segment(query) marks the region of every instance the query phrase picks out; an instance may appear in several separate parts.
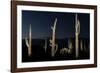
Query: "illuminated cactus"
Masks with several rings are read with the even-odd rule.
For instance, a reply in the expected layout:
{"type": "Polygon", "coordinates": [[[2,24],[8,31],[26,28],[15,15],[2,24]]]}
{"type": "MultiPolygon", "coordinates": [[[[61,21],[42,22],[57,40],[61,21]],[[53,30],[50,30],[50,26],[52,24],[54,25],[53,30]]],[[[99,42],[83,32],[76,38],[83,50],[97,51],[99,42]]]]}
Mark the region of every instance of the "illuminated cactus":
{"type": "Polygon", "coordinates": [[[72,49],[73,47],[71,39],[69,39],[68,42],[68,49],[69,47],[68,53],[72,53],[72,49]]]}
{"type": "Polygon", "coordinates": [[[60,54],[63,54],[61,55],[69,53],[69,49],[67,48],[63,48],[60,50],[60,54]]]}
{"type": "Polygon", "coordinates": [[[57,17],[54,22],[54,26],[51,27],[52,31],[52,38],[50,40],[51,52],[51,56],[54,57],[56,52],[57,52],[58,46],[55,42],[55,33],[56,29],[57,17]]]}
{"type": "Polygon", "coordinates": [[[86,44],[84,39],[84,51],[86,51],[86,44]]]}
{"type": "Polygon", "coordinates": [[[77,13],[75,16],[75,23],[76,21],[75,26],[75,37],[76,35],[75,40],[76,53],[76,58],[78,58],[79,54],[78,50],[79,52],[78,48],[79,50],[79,42],[78,38],[80,33],[80,22],[77,17],[77,13]]]}
{"type": "Polygon", "coordinates": [[[28,56],[31,56],[32,52],[31,53],[32,49],[32,33],[31,29],[31,25],[30,23],[29,32],[29,41],[28,38],[25,38],[25,42],[27,47],[28,47],[28,56]]]}
{"type": "Polygon", "coordinates": [[[82,52],[83,50],[83,41],[81,39],[80,44],[80,48],[82,52]]]}
{"type": "Polygon", "coordinates": [[[61,55],[66,54],[71,54],[72,52],[72,48],[73,48],[71,39],[68,39],[68,48],[65,47],[60,50],[60,54],[63,54],[61,55]]]}
{"type": "Polygon", "coordinates": [[[47,39],[45,39],[45,45],[44,46],[45,52],[46,54],[47,46],[47,39]]]}

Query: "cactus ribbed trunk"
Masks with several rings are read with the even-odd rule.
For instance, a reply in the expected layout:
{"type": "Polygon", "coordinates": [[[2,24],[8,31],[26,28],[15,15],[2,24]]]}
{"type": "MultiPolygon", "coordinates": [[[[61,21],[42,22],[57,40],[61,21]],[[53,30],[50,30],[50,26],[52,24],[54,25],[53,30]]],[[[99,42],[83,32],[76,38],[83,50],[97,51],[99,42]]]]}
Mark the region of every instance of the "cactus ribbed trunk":
{"type": "Polygon", "coordinates": [[[50,40],[51,51],[51,55],[53,58],[57,50],[58,46],[55,42],[55,37],[56,27],[57,19],[55,19],[54,25],[55,26],[51,27],[52,31],[52,38],[50,40]]]}
{"type": "Polygon", "coordinates": [[[78,51],[79,48],[77,47],[79,46],[78,43],[78,34],[76,32],[76,37],[75,42],[76,40],[75,44],[76,42],[76,58],[77,58],[79,54],[78,51]]]}
{"type": "Polygon", "coordinates": [[[32,49],[32,34],[31,25],[30,23],[29,32],[29,41],[27,38],[25,39],[26,43],[26,45],[28,48],[28,56],[31,56],[32,52],[31,53],[32,49]]]}
{"type": "Polygon", "coordinates": [[[76,51],[75,49],[76,53],[76,58],[78,58],[79,54],[79,41],[78,37],[79,39],[80,29],[80,23],[77,17],[77,13],[75,17],[75,23],[76,21],[75,26],[75,30],[76,28],[75,33],[75,45],[76,51]]]}

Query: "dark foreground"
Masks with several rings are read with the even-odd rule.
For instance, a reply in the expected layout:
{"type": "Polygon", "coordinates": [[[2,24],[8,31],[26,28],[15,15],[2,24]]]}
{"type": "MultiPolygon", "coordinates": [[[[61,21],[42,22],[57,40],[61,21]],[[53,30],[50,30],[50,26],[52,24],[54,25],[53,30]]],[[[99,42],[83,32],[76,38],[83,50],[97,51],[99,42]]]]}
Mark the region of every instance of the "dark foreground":
{"type": "Polygon", "coordinates": [[[69,44],[67,43],[68,41],[68,39],[62,39],[56,40],[56,41],[58,45],[58,49],[54,57],[51,56],[51,47],[49,45],[49,39],[47,39],[47,47],[46,52],[44,46],[45,42],[44,39],[33,39],[32,42],[32,55],[30,56],[28,56],[28,52],[27,47],[25,43],[25,41],[23,38],[22,43],[22,62],[32,62],[47,61],[54,61],[58,60],[56,61],[65,60],[76,60],[89,59],[89,53],[90,55],[89,50],[89,40],[87,39],[83,39],[85,42],[85,48],[82,52],[79,48],[79,57],[77,58],[75,58],[75,47],[74,43],[75,45],[74,40],[73,38],[72,41],[73,45],[72,52],[71,54],[66,53],[62,54],[60,54],[60,51],[62,47],[67,47],[69,46],[65,44],[69,44]]]}

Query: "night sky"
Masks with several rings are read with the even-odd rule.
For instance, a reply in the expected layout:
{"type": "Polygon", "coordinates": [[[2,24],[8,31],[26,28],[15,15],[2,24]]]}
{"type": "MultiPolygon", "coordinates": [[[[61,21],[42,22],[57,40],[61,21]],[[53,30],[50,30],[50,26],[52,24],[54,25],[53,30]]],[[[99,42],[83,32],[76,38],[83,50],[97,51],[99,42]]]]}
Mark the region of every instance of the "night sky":
{"type": "MultiPolygon", "coordinates": [[[[76,13],[72,13],[62,12],[54,12],[34,11],[23,10],[22,13],[22,38],[25,39],[23,38],[28,37],[29,27],[31,23],[32,29],[32,38],[35,39],[43,39],[49,37],[51,37],[52,34],[51,25],[52,27],[55,20],[55,18],[57,18],[56,31],[56,38],[62,39],[63,38],[74,37],[75,35],[75,15],[76,13]]],[[[90,15],[87,13],[78,13],[76,14],[78,14],[78,18],[80,21],[80,37],[85,38],[89,38],[90,32],[89,25],[90,27],[90,15]]]]}

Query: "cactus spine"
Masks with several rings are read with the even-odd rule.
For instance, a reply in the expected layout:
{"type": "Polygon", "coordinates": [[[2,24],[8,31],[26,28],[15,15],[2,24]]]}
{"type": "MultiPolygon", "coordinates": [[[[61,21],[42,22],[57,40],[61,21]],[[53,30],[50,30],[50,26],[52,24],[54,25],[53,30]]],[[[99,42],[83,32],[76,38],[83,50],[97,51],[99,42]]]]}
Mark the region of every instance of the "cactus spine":
{"type": "Polygon", "coordinates": [[[52,31],[52,38],[50,40],[51,51],[51,55],[53,58],[56,52],[57,52],[58,46],[55,42],[55,35],[56,29],[57,17],[54,22],[54,26],[51,27],[52,31]]]}
{"type": "Polygon", "coordinates": [[[80,22],[77,17],[77,13],[75,16],[75,23],[76,21],[75,26],[75,37],[76,35],[75,40],[76,53],[76,58],[78,58],[79,54],[78,50],[79,52],[78,48],[79,50],[79,42],[78,38],[80,33],[80,22]]]}
{"type": "Polygon", "coordinates": [[[30,23],[29,32],[29,41],[26,37],[25,39],[26,45],[28,48],[28,56],[31,56],[32,52],[31,53],[32,49],[32,34],[31,25],[30,23]]]}

